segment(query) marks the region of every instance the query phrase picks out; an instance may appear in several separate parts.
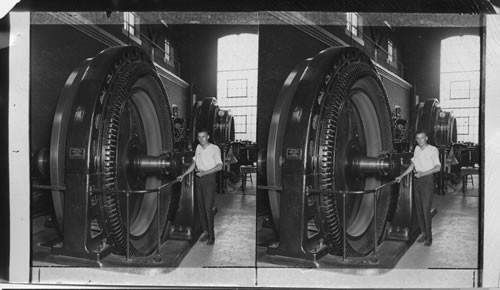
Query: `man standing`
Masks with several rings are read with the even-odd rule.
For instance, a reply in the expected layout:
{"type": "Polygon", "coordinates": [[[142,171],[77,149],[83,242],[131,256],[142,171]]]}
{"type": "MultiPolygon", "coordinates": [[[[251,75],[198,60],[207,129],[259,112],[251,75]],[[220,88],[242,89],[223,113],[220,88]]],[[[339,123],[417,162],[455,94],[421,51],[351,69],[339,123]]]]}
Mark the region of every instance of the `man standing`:
{"type": "Polygon", "coordinates": [[[439,153],[437,148],[427,143],[428,138],[426,132],[420,131],[416,135],[416,140],[418,145],[415,149],[411,164],[404,173],[396,178],[396,180],[399,184],[402,178],[414,170],[414,186],[415,202],[417,217],[422,235],[417,241],[421,243],[425,241],[424,246],[432,246],[431,215],[432,198],[434,191],[434,176],[433,174],[440,171],[441,165],[439,158],[439,153]]]}
{"type": "Polygon", "coordinates": [[[201,221],[204,232],[200,240],[201,241],[207,241],[207,245],[213,245],[215,240],[214,227],[214,214],[213,209],[215,201],[216,183],[216,172],[222,170],[223,164],[221,158],[221,153],[219,147],[216,145],[209,143],[209,136],[207,130],[203,129],[198,131],[197,136],[199,144],[196,149],[192,164],[184,173],[177,177],[178,181],[182,182],[184,176],[196,169],[195,185],[197,202],[201,221]]]}

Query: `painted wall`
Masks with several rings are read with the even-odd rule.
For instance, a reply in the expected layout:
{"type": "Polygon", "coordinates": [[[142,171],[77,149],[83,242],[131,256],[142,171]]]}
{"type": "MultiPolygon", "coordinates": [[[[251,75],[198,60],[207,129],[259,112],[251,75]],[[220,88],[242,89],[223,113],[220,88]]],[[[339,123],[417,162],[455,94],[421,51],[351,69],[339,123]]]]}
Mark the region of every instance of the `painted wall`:
{"type": "Polygon", "coordinates": [[[192,91],[196,96],[196,100],[201,100],[206,97],[216,97],[217,91],[217,42],[219,38],[230,34],[249,33],[253,33],[257,34],[259,30],[257,25],[196,25],[190,24],[188,25],[169,25],[172,29],[174,38],[179,45],[177,52],[180,58],[181,66],[181,77],[190,81],[192,87],[192,91]]]}
{"type": "Polygon", "coordinates": [[[106,48],[107,46],[89,37],[69,26],[59,25],[31,25],[30,88],[30,113],[31,151],[34,152],[44,147],[49,148],[52,124],[58,98],[66,80],[76,66],[86,59],[94,56],[99,52],[106,48]]]}
{"type": "Polygon", "coordinates": [[[480,31],[478,27],[473,28],[455,27],[407,27],[397,29],[397,37],[401,43],[404,55],[403,61],[404,65],[404,73],[405,79],[414,85],[415,94],[419,96],[420,102],[430,98],[439,98],[440,80],[440,60],[441,40],[449,37],[463,35],[479,35],[480,31]]]}

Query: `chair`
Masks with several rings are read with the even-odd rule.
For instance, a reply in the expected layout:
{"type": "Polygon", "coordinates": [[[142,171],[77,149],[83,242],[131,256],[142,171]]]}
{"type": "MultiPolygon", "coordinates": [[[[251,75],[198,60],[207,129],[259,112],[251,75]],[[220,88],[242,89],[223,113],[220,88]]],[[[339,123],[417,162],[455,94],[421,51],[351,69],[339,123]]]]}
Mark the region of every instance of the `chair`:
{"type": "Polygon", "coordinates": [[[467,184],[469,181],[469,175],[471,179],[472,186],[474,186],[473,179],[473,175],[475,175],[479,174],[479,167],[461,167],[462,185],[462,191],[465,195],[466,192],[467,184]]]}
{"type": "Polygon", "coordinates": [[[248,165],[241,165],[240,168],[240,172],[242,180],[242,183],[241,188],[243,192],[245,191],[246,183],[248,177],[249,175],[251,183],[253,186],[252,173],[256,173],[256,166],[248,165]]]}

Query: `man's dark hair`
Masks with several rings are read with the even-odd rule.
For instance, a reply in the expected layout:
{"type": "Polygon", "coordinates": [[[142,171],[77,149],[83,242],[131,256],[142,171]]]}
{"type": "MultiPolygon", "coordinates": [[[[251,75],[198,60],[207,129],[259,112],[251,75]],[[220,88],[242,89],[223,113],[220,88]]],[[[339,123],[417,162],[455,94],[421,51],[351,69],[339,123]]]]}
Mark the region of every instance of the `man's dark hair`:
{"type": "Polygon", "coordinates": [[[425,134],[425,136],[428,136],[428,134],[426,130],[422,129],[418,130],[417,129],[415,136],[419,134],[425,134]]]}
{"type": "Polygon", "coordinates": [[[197,130],[196,133],[198,134],[204,132],[208,134],[206,135],[210,135],[208,129],[204,128],[201,128],[197,130]]]}

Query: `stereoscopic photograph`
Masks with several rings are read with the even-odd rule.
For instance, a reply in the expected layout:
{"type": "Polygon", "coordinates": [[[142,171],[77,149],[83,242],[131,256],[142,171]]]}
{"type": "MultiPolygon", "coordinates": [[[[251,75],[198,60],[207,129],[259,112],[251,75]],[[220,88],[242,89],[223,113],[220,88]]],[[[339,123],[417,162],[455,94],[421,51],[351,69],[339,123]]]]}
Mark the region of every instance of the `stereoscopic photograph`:
{"type": "MultiPolygon", "coordinates": [[[[481,57],[481,16],[421,15],[361,13],[275,13],[266,14],[272,24],[260,24],[258,148],[265,152],[265,166],[259,168],[258,220],[257,264],[263,275],[276,267],[318,268],[333,274],[396,273],[400,270],[454,270],[447,273],[474,287],[478,272],[480,139],[479,132],[481,57]]],[[[344,277],[340,285],[347,288],[348,282],[344,277]]]]}
{"type": "Polygon", "coordinates": [[[476,0],[479,4],[468,10],[461,6],[436,6],[438,11],[369,12],[364,9],[298,9],[277,4],[231,11],[181,8],[177,11],[153,7],[113,9],[15,9],[3,16],[0,55],[3,65],[1,96],[5,160],[1,226],[7,237],[1,244],[1,287],[55,285],[153,287],[407,288],[413,287],[498,287],[497,213],[495,171],[500,160],[496,155],[497,116],[494,101],[500,87],[493,77],[498,69],[499,23],[494,2],[476,0]]]}
{"type": "Polygon", "coordinates": [[[219,268],[233,268],[234,279],[219,279],[220,283],[252,285],[255,261],[256,163],[256,124],[258,33],[258,25],[242,25],[218,22],[204,22],[200,14],[192,16],[190,20],[171,13],[137,12],[40,12],[30,14],[30,178],[31,268],[36,275],[31,280],[37,283],[143,284],[148,285],[165,284],[197,273],[197,269],[209,269],[216,274],[219,268]],[[152,279],[142,279],[149,273],[156,273],[152,279]]]}

